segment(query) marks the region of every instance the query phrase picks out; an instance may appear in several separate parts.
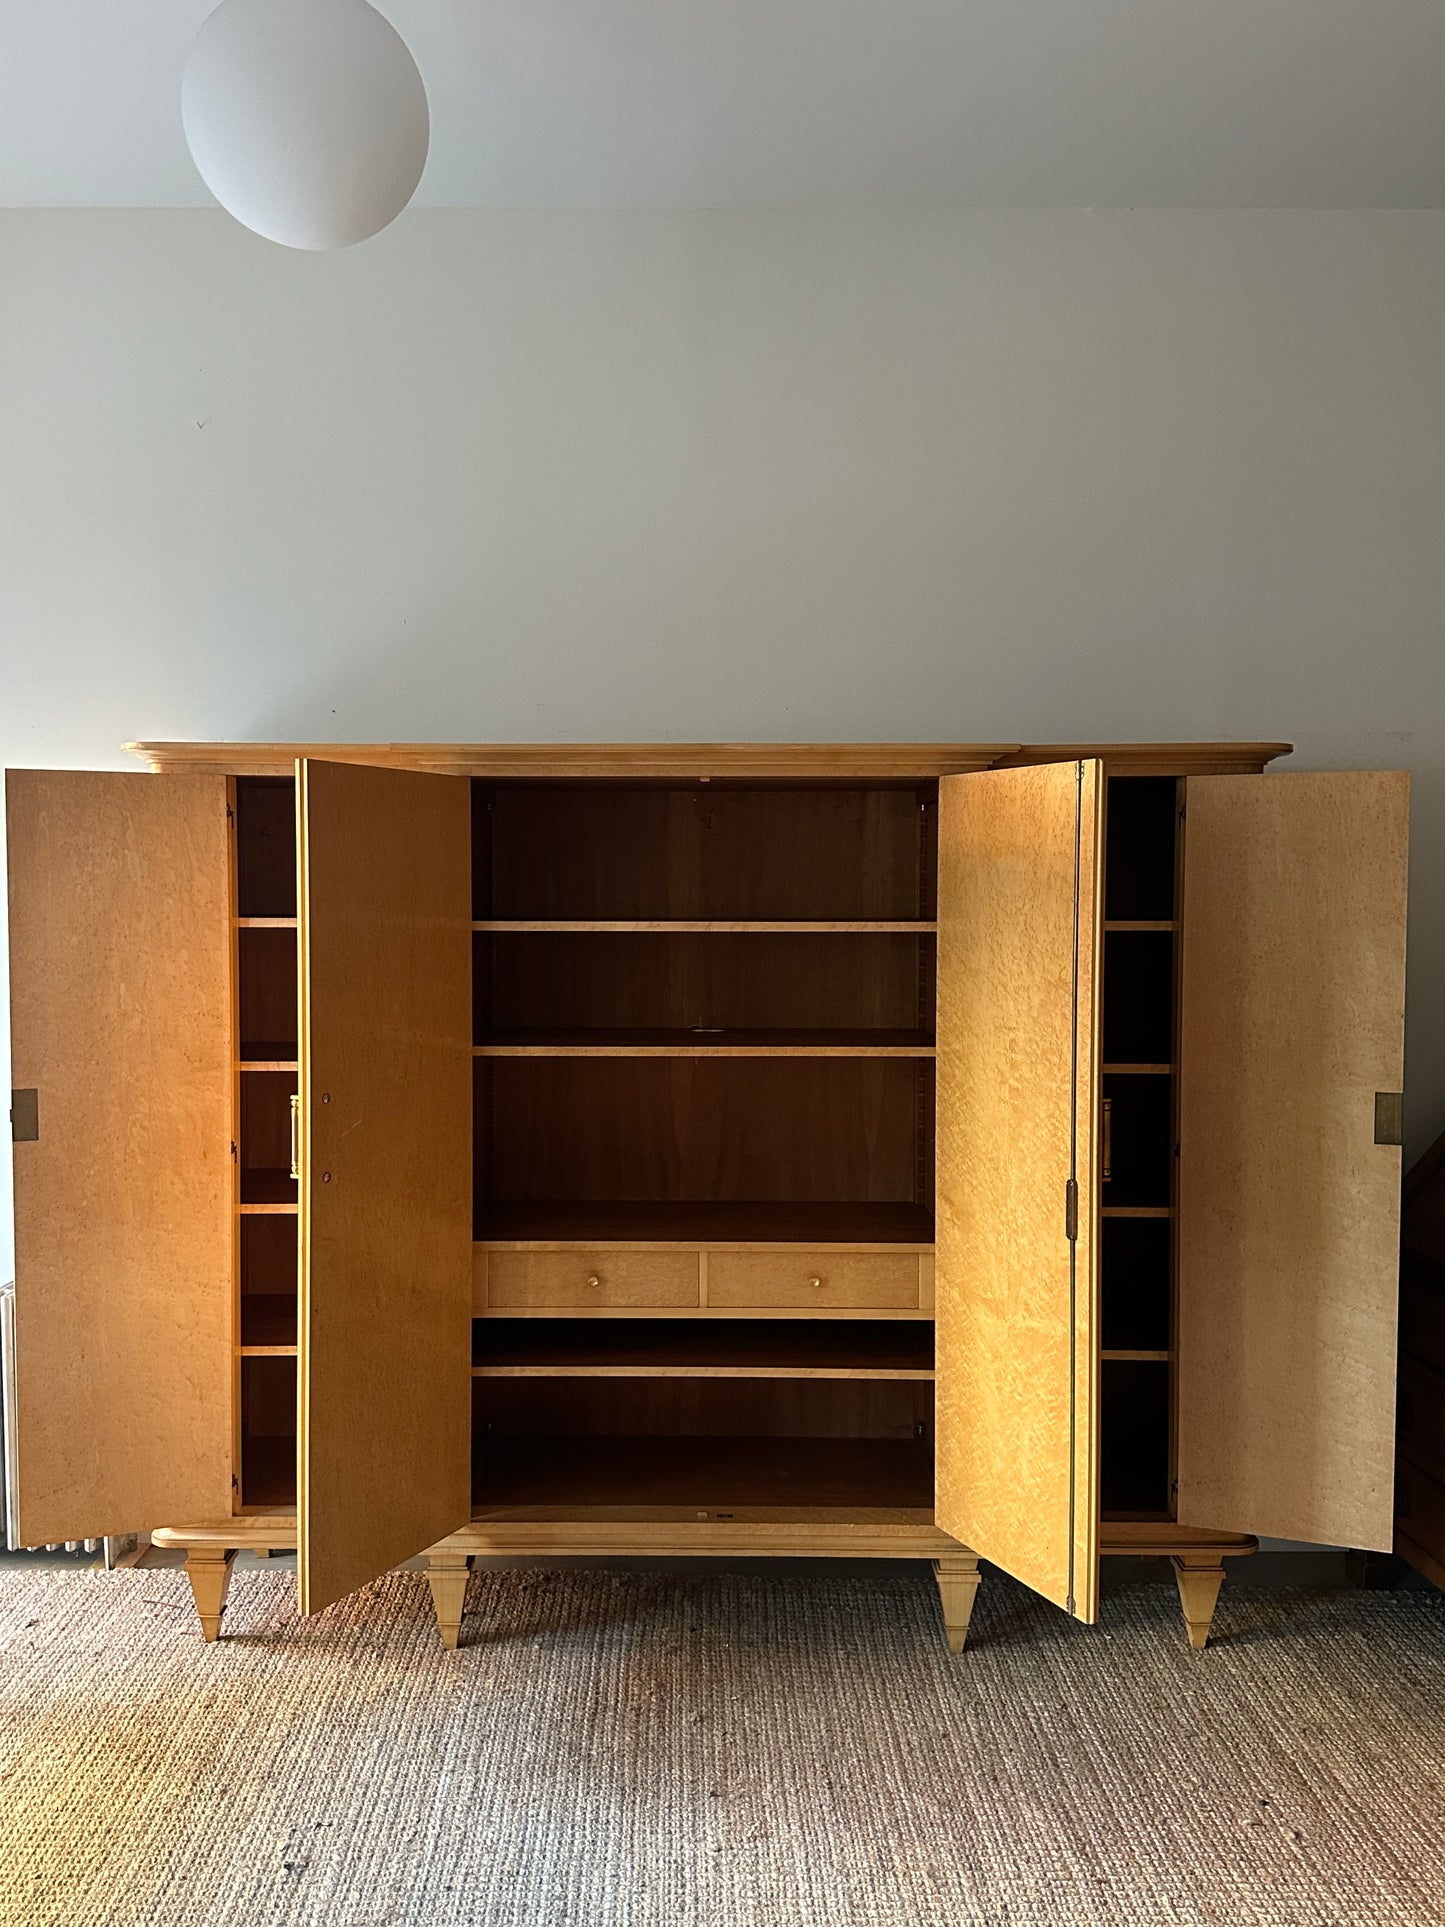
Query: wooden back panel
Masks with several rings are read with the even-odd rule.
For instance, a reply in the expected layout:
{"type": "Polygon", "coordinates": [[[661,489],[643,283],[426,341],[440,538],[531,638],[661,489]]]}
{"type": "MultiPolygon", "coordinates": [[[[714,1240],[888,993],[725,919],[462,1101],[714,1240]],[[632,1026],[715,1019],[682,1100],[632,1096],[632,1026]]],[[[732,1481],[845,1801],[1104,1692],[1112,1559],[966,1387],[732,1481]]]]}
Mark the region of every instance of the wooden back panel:
{"type": "Polygon", "coordinates": [[[464,1525],[469,1517],[471,1224],[470,800],[465,779],[306,761],[299,770],[300,1066],[302,1104],[299,1553],[301,1610],[319,1610],[464,1525]]]}
{"type": "Polygon", "coordinates": [[[1408,777],[1395,772],[1192,778],[1187,782],[1181,1026],[1180,1295],[1177,1516],[1187,1525],[1373,1548],[1391,1546],[1396,1327],[1401,1149],[1375,1142],[1375,1095],[1402,1089],[1408,777]]]}
{"type": "Polygon", "coordinates": [[[231,1022],[230,893],[225,778],[15,771],[6,774],[14,1086],[37,1091],[39,1138],[15,1143],[18,1523],[23,1543],[48,1543],[231,1515],[231,1022]]]}
{"type": "Polygon", "coordinates": [[[937,1268],[937,1524],[1042,1594],[1086,1620],[1096,1617],[1098,1549],[1096,1050],[1101,918],[1102,768],[1091,761],[942,779],[940,786],[938,928],[937,1268]],[[1077,1172],[1077,1240],[1066,1235],[1066,1185],[1077,1172]]]}

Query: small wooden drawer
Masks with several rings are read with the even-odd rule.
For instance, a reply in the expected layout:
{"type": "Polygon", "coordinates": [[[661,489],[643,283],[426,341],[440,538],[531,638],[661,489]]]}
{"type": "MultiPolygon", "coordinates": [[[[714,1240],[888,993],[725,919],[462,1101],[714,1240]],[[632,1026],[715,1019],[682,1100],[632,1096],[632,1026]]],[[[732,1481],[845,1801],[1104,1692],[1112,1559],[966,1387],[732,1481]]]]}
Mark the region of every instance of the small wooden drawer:
{"type": "Polygon", "coordinates": [[[708,1254],[708,1308],[791,1308],[825,1315],[831,1310],[916,1310],[919,1306],[920,1265],[917,1253],[750,1253],[718,1251],[708,1254]]]}
{"type": "Polygon", "coordinates": [[[696,1308],[699,1302],[699,1265],[696,1253],[601,1250],[495,1251],[486,1254],[486,1304],[488,1310],[650,1308],[696,1308]]]}

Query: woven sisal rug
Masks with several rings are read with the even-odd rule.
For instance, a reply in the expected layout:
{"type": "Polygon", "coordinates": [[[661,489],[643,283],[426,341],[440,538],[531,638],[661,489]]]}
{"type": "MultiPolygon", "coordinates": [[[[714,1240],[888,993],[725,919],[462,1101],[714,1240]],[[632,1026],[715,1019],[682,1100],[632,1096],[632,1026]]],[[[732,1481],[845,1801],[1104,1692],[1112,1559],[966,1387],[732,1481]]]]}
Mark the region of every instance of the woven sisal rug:
{"type": "Polygon", "coordinates": [[[979,1597],[969,1651],[949,1658],[925,1572],[794,1575],[676,1570],[487,1572],[473,1577],[463,1652],[438,1647],[423,1578],[404,1572],[311,1623],[294,1618],[292,1574],[238,1573],[221,1644],[203,1646],[179,1572],[0,1574],[0,1920],[8,1927],[181,1922],[194,1927],[873,1927],[1387,1927],[1445,1922],[1445,1599],[1430,1592],[1324,1595],[1225,1588],[1209,1653],[1187,1651],[1172,1587],[1140,1585],[1106,1598],[1102,1626],[1084,1630],[991,1573],[979,1597]]]}

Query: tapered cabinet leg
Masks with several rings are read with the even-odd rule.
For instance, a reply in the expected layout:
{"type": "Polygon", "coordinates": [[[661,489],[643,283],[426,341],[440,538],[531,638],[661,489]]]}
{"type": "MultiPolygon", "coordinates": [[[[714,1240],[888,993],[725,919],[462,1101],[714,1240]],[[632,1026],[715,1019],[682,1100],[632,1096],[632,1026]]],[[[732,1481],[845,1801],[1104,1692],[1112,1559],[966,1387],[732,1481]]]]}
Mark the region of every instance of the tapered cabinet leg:
{"type": "Polygon", "coordinates": [[[977,1556],[944,1557],[932,1563],[941,1601],[947,1641],[950,1652],[956,1654],[963,1650],[980,1581],[977,1556]]]}
{"type": "Polygon", "coordinates": [[[453,1553],[433,1553],[428,1556],[428,1578],[433,1598],[442,1643],[447,1650],[456,1650],[459,1642],[469,1571],[468,1555],[453,1553]]]}
{"type": "Polygon", "coordinates": [[[1193,1560],[1187,1557],[1173,1557],[1173,1565],[1191,1649],[1202,1650],[1207,1645],[1213,1616],[1225,1574],[1222,1562],[1205,1560],[1193,1560]]]}
{"type": "Polygon", "coordinates": [[[218,1638],[232,1574],[235,1551],[190,1550],[186,1562],[186,1568],[205,1641],[212,1642],[218,1638]]]}

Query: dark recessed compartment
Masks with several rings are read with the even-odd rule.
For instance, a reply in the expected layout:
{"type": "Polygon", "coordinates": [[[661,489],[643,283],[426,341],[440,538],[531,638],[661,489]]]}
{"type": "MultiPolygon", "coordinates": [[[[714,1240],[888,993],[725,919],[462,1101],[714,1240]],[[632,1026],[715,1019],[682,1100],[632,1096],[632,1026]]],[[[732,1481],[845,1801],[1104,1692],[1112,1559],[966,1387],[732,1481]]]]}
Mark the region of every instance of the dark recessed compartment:
{"type": "Polygon", "coordinates": [[[594,782],[473,785],[474,905],[478,919],[535,920],[847,920],[904,920],[932,917],[929,889],[937,822],[934,787],[906,785],[602,783],[594,782]]]}
{"type": "Polygon", "coordinates": [[[1119,1218],[1102,1221],[1101,1261],[1102,1346],[1104,1350],[1169,1350],[1171,1342],[1171,1258],[1172,1222],[1166,1219],[1119,1218]]]}
{"type": "Polygon", "coordinates": [[[1170,1368],[1166,1362],[1106,1361],[1101,1366],[1101,1506],[1105,1517],[1167,1517],[1170,1511],[1170,1368]]]}
{"type": "Polygon", "coordinates": [[[1167,1207],[1171,1202],[1173,1165],[1172,1078],[1166,1074],[1104,1075],[1101,1088],[1106,1108],[1101,1199],[1104,1206],[1167,1207]]]}
{"type": "MultiPolygon", "coordinates": [[[[646,1205],[682,1210],[689,1205],[837,1206],[842,1224],[851,1208],[896,1207],[897,1237],[907,1242],[931,1236],[933,1066],[930,1060],[862,1058],[538,1058],[478,1059],[476,1073],[477,1235],[528,1235],[499,1227],[521,1207],[563,1206],[557,1222],[572,1221],[565,1207],[646,1205]]],[[[684,1222],[662,1236],[702,1235],[684,1222]]],[[[782,1223],[771,1235],[787,1238],[790,1228],[782,1223]]]]}
{"type": "Polygon", "coordinates": [[[1175,916],[1175,839],[1177,816],[1177,784],[1174,778],[1121,777],[1108,780],[1107,798],[1105,915],[1108,920],[1167,921],[1175,916]]]}
{"type": "Polygon", "coordinates": [[[297,1225],[294,1215],[244,1215],[240,1221],[240,1341],[243,1347],[297,1344],[297,1225]]]}
{"type": "Polygon", "coordinates": [[[295,785],[293,779],[250,777],[236,780],[237,914],[243,918],[297,916],[295,785]]]}
{"type": "Polygon", "coordinates": [[[934,1329],[931,1321],[837,1320],[628,1318],[619,1320],[491,1317],[473,1320],[473,1366],[486,1373],[544,1376],[550,1371],[566,1374],[621,1374],[630,1369],[661,1375],[704,1373],[744,1377],[750,1372],[855,1374],[877,1380],[904,1374],[931,1378],[934,1368],[934,1329]]]}
{"type": "Polygon", "coordinates": [[[934,1008],[934,937],[903,934],[567,933],[476,933],[474,940],[474,1008],[478,1042],[527,1032],[752,1031],[925,1031],[931,1034],[934,1008]]]}
{"type": "Polygon", "coordinates": [[[558,1381],[474,1379],[473,1490],[475,1504],[654,1505],[703,1512],[753,1506],[932,1507],[932,1385],[918,1382],[605,1378],[558,1381]]]}
{"type": "Polygon", "coordinates": [[[242,1357],[241,1362],[241,1504],[246,1508],[295,1506],[297,1493],[297,1370],[295,1357],[242,1357]]]}
{"type": "Polygon", "coordinates": [[[1103,1056],[1105,1063],[1171,1063],[1173,1054],[1173,932],[1107,932],[1104,941],[1103,1014],[1103,1056]]]}
{"type": "Polygon", "coordinates": [[[297,1200],[297,1185],[291,1177],[291,1099],[298,1085],[294,1071],[280,1072],[248,1072],[240,1078],[240,1149],[241,1203],[246,1204],[294,1204],[297,1200]]]}
{"type": "Polygon", "coordinates": [[[239,1052],[242,1062],[292,1060],[297,1057],[297,942],[295,929],[249,928],[238,931],[238,957],[239,1052]]]}

